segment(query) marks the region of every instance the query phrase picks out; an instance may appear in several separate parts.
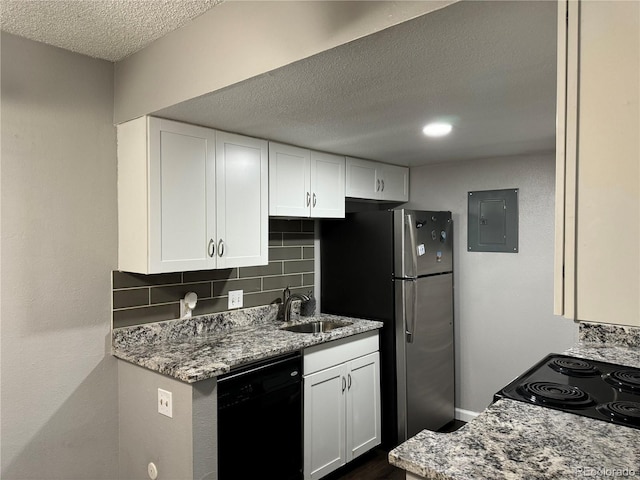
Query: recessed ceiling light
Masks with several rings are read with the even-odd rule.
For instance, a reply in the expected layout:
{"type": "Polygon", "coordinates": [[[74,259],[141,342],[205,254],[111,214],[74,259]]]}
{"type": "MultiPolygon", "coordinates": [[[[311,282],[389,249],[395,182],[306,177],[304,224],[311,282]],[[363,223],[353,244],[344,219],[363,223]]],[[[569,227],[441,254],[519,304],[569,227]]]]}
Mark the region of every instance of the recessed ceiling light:
{"type": "Polygon", "coordinates": [[[444,136],[448,134],[452,131],[452,125],[447,123],[431,123],[426,125],[423,129],[423,133],[427,136],[432,137],[439,137],[444,136]]]}

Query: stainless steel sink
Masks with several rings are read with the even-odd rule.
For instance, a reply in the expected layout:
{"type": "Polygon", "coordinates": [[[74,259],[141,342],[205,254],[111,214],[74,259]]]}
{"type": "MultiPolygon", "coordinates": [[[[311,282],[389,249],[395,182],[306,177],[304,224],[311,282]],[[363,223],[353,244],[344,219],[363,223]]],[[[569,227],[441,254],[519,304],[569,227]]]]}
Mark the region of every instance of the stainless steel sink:
{"type": "Polygon", "coordinates": [[[335,329],[340,328],[351,325],[351,322],[329,321],[314,321],[312,322],[304,323],[287,326],[281,329],[292,332],[301,333],[322,333],[330,331],[335,329]]]}

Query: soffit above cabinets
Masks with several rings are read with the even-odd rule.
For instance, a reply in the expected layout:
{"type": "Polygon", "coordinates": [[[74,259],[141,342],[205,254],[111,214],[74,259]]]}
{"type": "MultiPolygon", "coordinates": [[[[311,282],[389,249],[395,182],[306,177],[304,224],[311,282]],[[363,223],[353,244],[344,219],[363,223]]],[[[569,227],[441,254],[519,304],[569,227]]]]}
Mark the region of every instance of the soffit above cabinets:
{"type": "Polygon", "coordinates": [[[158,116],[328,152],[410,166],[487,157],[552,152],[555,147],[556,39],[556,6],[554,2],[505,1],[469,2],[459,2],[360,39],[206,95],[154,112],[158,116]],[[445,138],[429,139],[420,132],[424,124],[442,118],[453,123],[453,132],[445,138]]]}

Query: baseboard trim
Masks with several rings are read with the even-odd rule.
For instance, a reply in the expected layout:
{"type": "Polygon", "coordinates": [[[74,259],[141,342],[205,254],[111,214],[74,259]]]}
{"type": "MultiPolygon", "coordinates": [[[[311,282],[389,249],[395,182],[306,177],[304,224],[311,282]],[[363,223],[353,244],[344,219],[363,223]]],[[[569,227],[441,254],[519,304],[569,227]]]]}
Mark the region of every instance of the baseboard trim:
{"type": "Polygon", "coordinates": [[[456,408],[455,411],[455,417],[456,419],[461,421],[468,422],[472,420],[479,415],[479,412],[477,412],[456,408]]]}

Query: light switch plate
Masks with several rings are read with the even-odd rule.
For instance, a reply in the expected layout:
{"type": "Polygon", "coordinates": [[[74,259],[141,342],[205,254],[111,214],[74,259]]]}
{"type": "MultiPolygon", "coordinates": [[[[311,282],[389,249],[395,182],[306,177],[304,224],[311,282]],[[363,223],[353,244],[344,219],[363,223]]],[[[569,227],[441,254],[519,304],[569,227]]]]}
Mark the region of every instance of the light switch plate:
{"type": "Polygon", "coordinates": [[[233,291],[229,291],[228,296],[228,309],[241,308],[243,305],[243,290],[237,290],[233,291]]]}

